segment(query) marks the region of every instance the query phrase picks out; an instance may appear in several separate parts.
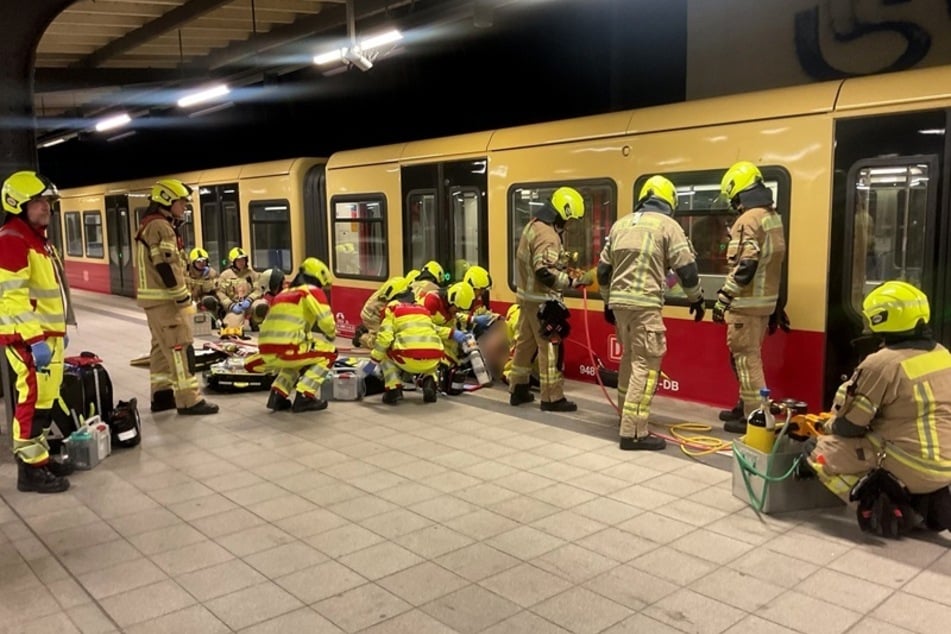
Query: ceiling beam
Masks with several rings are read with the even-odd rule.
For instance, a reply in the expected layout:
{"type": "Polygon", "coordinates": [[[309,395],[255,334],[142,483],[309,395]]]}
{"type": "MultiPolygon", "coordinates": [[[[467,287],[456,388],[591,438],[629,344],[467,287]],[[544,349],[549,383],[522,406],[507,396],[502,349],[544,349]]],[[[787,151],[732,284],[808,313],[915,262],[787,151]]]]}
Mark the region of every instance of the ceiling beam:
{"type": "Polygon", "coordinates": [[[59,91],[118,86],[127,86],[136,84],[177,82],[187,78],[179,68],[162,69],[154,68],[99,68],[83,69],[61,68],[36,68],[35,73],[35,90],[36,94],[59,91]]]}
{"type": "Polygon", "coordinates": [[[199,16],[209,12],[224,4],[228,4],[232,0],[190,0],[184,4],[172,10],[100,48],[74,64],[73,68],[95,68],[107,60],[126,52],[132,50],[156,37],[181,26],[199,16]]]}

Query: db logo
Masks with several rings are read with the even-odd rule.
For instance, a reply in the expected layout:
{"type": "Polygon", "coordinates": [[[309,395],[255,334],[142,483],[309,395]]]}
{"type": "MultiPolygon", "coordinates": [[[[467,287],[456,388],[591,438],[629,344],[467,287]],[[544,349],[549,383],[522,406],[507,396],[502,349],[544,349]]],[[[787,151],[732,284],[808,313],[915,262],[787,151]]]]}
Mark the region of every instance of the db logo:
{"type": "Polygon", "coordinates": [[[609,335],[608,340],[608,358],[613,361],[620,361],[623,354],[623,348],[615,335],[609,335]]]}

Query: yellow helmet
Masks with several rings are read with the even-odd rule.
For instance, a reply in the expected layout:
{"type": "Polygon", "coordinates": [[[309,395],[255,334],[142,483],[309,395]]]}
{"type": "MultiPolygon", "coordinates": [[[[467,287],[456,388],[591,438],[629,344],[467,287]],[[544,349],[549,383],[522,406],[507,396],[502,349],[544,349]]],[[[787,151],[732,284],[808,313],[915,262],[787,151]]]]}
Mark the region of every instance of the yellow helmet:
{"type": "Polygon", "coordinates": [[[391,301],[398,296],[403,294],[410,290],[410,285],[406,278],[399,276],[391,278],[385,282],[380,291],[383,298],[387,301],[391,301]]]}
{"type": "Polygon", "coordinates": [[[242,258],[249,258],[248,254],[243,248],[239,247],[234,247],[229,251],[228,258],[229,262],[234,266],[235,261],[242,258]]]}
{"type": "Polygon", "coordinates": [[[662,201],[669,205],[672,210],[676,209],[677,203],[677,195],[675,185],[668,179],[660,175],[656,175],[649,178],[642,187],[638,198],[637,203],[641,204],[649,198],[654,198],[662,201]]]}
{"type": "Polygon", "coordinates": [[[878,333],[898,333],[914,330],[919,322],[928,323],[930,319],[930,307],[928,298],[921,290],[906,282],[900,281],[886,281],[870,291],[863,302],[863,313],[867,320],[872,331],[878,333]]]}
{"type": "Polygon", "coordinates": [[[431,260],[424,264],[421,270],[421,273],[427,273],[432,276],[436,283],[441,285],[446,281],[448,281],[447,277],[443,268],[436,260],[431,260]]]}
{"type": "Polygon", "coordinates": [[[740,193],[749,189],[755,185],[764,181],[761,172],[757,166],[748,161],[741,161],[736,163],[726,171],[721,182],[721,192],[726,199],[731,201],[740,193]]]}
{"type": "Polygon", "coordinates": [[[192,193],[193,189],[181,181],[176,179],[165,179],[157,182],[151,189],[150,200],[169,208],[176,200],[185,199],[187,200],[192,193]]]}
{"type": "Polygon", "coordinates": [[[209,255],[207,251],[199,247],[195,247],[190,251],[189,256],[189,263],[193,263],[199,259],[203,259],[207,261],[209,259],[209,255]]]}
{"type": "Polygon", "coordinates": [[[570,187],[562,187],[555,190],[551,197],[551,203],[562,219],[566,220],[579,219],[583,218],[585,211],[584,201],[582,195],[576,190],[570,187]]]}
{"type": "Polygon", "coordinates": [[[25,204],[36,198],[43,197],[48,199],[51,204],[59,199],[59,193],[55,185],[45,177],[34,171],[18,171],[9,176],[2,184],[2,200],[3,210],[12,214],[20,214],[24,209],[25,204]]]}
{"type": "Polygon", "coordinates": [[[475,293],[473,287],[469,284],[465,282],[457,282],[448,288],[447,294],[447,298],[450,304],[463,311],[468,311],[474,302],[475,298],[475,293]]]}
{"type": "Polygon", "coordinates": [[[331,285],[332,281],[331,273],[327,265],[317,258],[311,257],[307,257],[301,264],[299,268],[299,274],[312,281],[316,282],[320,287],[327,287],[331,285]]]}
{"type": "Polygon", "coordinates": [[[490,289],[492,286],[492,278],[486,269],[478,265],[474,265],[469,267],[464,276],[463,281],[469,284],[475,289],[490,289]]]}
{"type": "Polygon", "coordinates": [[[412,269],[406,273],[405,278],[408,284],[412,284],[422,272],[418,269],[412,269]]]}

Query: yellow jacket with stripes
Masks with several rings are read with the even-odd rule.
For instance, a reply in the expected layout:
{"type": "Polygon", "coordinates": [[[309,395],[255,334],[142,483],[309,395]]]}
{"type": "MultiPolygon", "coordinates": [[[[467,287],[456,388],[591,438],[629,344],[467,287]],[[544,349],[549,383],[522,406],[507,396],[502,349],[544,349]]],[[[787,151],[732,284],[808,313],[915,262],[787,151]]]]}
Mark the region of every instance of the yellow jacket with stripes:
{"type": "Polygon", "coordinates": [[[190,294],[187,288],[183,263],[185,259],[180,239],[172,224],[171,214],[162,209],[148,214],[143,218],[136,236],[135,261],[137,276],[137,303],[146,309],[168,303],[187,303],[190,298],[190,294]],[[176,283],[169,289],[156,266],[165,262],[171,267],[176,283]]]}
{"type": "Polygon", "coordinates": [[[387,355],[398,363],[405,359],[419,360],[444,358],[443,340],[449,338],[453,329],[445,326],[440,327],[435,325],[431,316],[425,307],[414,304],[392,303],[387,306],[381,328],[377,336],[374,349],[371,353],[372,360],[380,363],[387,355]]]}
{"type": "Polygon", "coordinates": [[[0,343],[5,345],[22,342],[31,344],[49,337],[65,335],[66,330],[66,318],[68,303],[66,291],[57,272],[55,251],[43,234],[39,233],[21,218],[12,215],[0,229],[0,343]]]}
{"type": "Polygon", "coordinates": [[[336,348],[334,342],[336,335],[336,323],[328,301],[323,291],[315,286],[304,284],[281,291],[272,302],[265,320],[260,324],[259,343],[259,351],[263,354],[271,354],[286,360],[313,357],[335,357],[336,348]]]}

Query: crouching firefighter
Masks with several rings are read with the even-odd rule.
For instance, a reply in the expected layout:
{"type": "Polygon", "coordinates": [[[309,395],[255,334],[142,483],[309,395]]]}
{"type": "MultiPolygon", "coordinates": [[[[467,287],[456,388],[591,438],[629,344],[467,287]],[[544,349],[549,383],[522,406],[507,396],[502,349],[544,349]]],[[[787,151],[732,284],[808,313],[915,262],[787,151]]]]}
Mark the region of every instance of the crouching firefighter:
{"type": "Polygon", "coordinates": [[[195,308],[186,284],[184,267],[185,257],[178,228],[184,218],[192,189],[177,179],[165,179],[155,184],[151,190],[149,207],[139,226],[136,236],[136,266],[138,273],[137,303],[145,310],[151,335],[150,370],[151,410],[157,412],[173,409],[184,415],[217,414],[219,407],[203,399],[194,370],[195,363],[191,323],[195,308]]]}
{"type": "Polygon", "coordinates": [[[327,377],[331,366],[336,358],[336,323],[324,291],[331,286],[331,273],[322,261],[312,257],[304,260],[289,288],[279,293],[273,300],[259,331],[259,352],[248,359],[244,367],[251,372],[277,371],[267,402],[267,408],[273,411],[290,410],[296,413],[323,410],[329,405],[319,397],[321,385],[327,377]],[[292,391],[297,391],[292,404],[289,397],[292,391]]]}
{"type": "Polygon", "coordinates": [[[929,326],[930,308],[927,296],[912,285],[899,281],[888,281],[873,289],[863,301],[863,311],[871,331],[882,336],[882,347],[861,361],[853,376],[836,391],[832,419],[823,427],[826,433],[807,445],[807,463],[827,488],[844,500],[858,501],[858,521],[863,530],[894,538],[923,523],[933,530],[951,529],[951,383],[951,352],[934,340],[929,326]]]}

